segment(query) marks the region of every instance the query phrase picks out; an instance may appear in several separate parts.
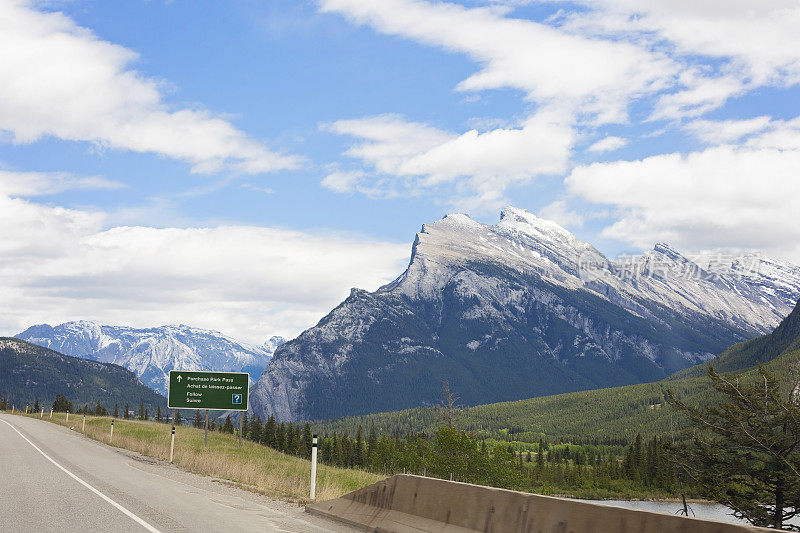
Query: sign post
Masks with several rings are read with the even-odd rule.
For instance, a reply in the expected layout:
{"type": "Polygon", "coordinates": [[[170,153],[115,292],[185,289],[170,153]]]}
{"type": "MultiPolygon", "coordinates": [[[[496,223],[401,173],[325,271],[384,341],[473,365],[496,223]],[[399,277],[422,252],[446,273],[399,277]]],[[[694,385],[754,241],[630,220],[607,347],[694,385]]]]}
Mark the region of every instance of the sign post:
{"type": "Polygon", "coordinates": [[[175,436],[175,425],[172,425],[171,435],[170,456],[170,463],[173,463],[174,446],[175,436]]]}
{"type": "Polygon", "coordinates": [[[310,490],[310,499],[315,500],[316,486],[317,455],[318,440],[317,436],[313,434],[312,443],[311,473],[310,490]]]}
{"type": "Polygon", "coordinates": [[[249,374],[240,372],[173,371],[169,372],[168,405],[170,409],[206,409],[205,434],[204,442],[207,448],[208,416],[208,410],[247,411],[249,396],[249,374]]]}

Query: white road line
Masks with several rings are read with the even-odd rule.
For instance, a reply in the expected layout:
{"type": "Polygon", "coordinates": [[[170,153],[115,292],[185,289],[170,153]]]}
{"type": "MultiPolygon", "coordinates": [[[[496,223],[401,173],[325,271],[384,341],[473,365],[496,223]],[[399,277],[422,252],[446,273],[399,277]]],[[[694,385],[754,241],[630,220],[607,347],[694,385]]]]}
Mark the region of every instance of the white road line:
{"type": "Polygon", "coordinates": [[[160,531],[119,504],[74,474],[56,462],[20,432],[16,427],[5,420],[0,420],[9,426],[44,457],[72,478],[84,486],[104,500],[135,521],[151,533],[160,533],[160,531]]]}

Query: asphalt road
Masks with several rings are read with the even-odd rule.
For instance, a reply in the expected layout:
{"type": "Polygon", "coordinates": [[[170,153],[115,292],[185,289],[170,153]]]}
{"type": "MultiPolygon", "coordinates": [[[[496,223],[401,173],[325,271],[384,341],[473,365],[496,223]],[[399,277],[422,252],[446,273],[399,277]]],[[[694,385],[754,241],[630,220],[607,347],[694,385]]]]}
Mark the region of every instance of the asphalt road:
{"type": "Polygon", "coordinates": [[[0,531],[5,533],[51,531],[62,533],[97,531],[118,533],[137,532],[190,532],[222,531],[229,533],[248,531],[305,533],[354,531],[339,524],[309,515],[296,505],[274,500],[203,477],[184,472],[168,464],[93,441],[72,430],[43,421],[0,413],[0,531]]]}

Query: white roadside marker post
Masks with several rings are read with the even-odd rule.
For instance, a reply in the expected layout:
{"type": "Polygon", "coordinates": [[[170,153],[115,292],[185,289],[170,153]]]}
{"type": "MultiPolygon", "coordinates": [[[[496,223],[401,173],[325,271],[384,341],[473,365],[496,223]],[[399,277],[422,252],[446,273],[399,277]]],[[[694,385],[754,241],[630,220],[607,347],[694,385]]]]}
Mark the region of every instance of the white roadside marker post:
{"type": "Polygon", "coordinates": [[[112,418],[111,423],[111,425],[109,443],[113,439],[114,425],[114,421],[112,418]]]}
{"type": "Polygon", "coordinates": [[[53,410],[51,407],[50,416],[49,418],[52,419],[53,414],[53,410]]]}
{"type": "Polygon", "coordinates": [[[317,457],[317,449],[318,439],[315,434],[312,439],[311,466],[310,498],[311,500],[315,500],[316,484],[317,457]]]}
{"type": "MultiPolygon", "coordinates": [[[[170,463],[173,463],[174,446],[175,438],[175,427],[173,424],[172,428],[171,433],[170,458],[170,463]]],[[[174,420],[173,423],[174,425],[174,420]]]]}
{"type": "Polygon", "coordinates": [[[66,422],[68,422],[69,418],[69,410],[67,410],[66,413],[66,422]]]}
{"type": "Polygon", "coordinates": [[[86,433],[85,432],[85,427],[86,415],[84,412],[83,417],[82,428],[82,432],[86,433]]]}
{"type": "Polygon", "coordinates": [[[27,416],[28,412],[28,406],[26,406],[25,413],[27,416]]]}
{"type": "Polygon", "coordinates": [[[14,411],[15,407],[16,406],[12,405],[12,410],[11,412],[13,415],[14,411]]]}
{"type": "Polygon", "coordinates": [[[44,417],[43,416],[44,408],[41,409],[40,419],[44,417]]]}

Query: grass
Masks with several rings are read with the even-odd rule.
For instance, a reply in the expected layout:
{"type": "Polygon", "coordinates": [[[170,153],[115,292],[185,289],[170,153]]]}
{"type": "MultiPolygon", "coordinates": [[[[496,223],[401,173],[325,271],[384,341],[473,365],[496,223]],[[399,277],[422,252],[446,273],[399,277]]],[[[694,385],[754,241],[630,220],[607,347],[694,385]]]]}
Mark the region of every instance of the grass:
{"type": "MultiPolygon", "coordinates": [[[[235,436],[212,431],[208,432],[208,447],[204,449],[204,433],[202,429],[182,426],[176,428],[174,456],[174,464],[185,471],[230,481],[241,485],[246,489],[272,497],[302,504],[309,502],[310,480],[310,461],[298,457],[287,455],[265,446],[242,439],[241,449],[235,436]]],[[[171,426],[167,424],[136,420],[114,419],[114,440],[110,440],[111,417],[86,416],[85,434],[88,438],[165,461],[169,461],[171,426]]],[[[316,497],[320,501],[334,498],[380,480],[382,476],[360,470],[332,467],[318,463],[316,497]]],[[[82,415],[71,414],[67,423],[65,413],[54,413],[51,420],[47,411],[43,420],[71,428],[80,433],[82,426],[82,415]]],[[[19,415],[39,419],[39,413],[25,415],[16,410],[19,415]]]]}

